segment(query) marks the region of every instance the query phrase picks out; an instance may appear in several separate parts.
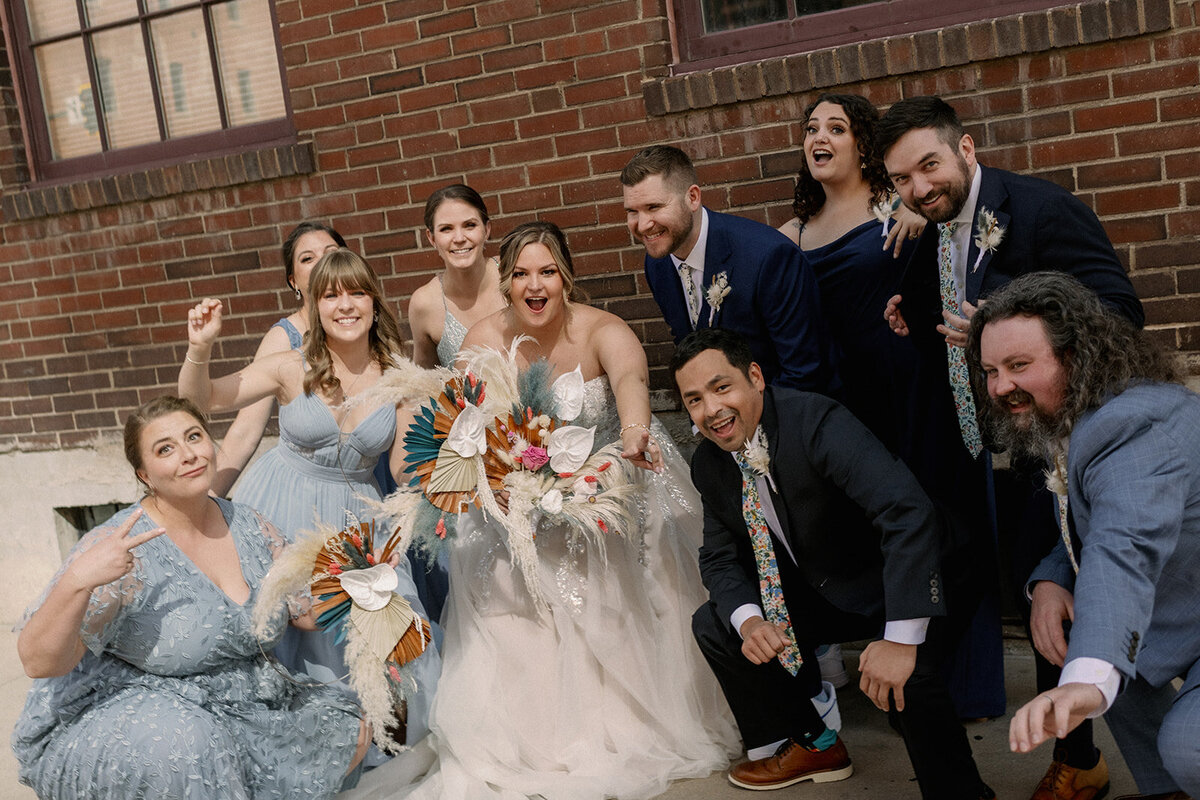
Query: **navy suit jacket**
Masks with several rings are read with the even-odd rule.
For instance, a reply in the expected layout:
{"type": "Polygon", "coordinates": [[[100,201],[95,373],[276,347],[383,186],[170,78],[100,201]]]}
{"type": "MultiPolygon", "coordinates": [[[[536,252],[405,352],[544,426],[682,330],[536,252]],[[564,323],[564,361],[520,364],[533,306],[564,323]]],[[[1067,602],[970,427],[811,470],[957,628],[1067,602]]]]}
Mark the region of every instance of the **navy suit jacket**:
{"type": "MultiPolygon", "coordinates": [[[[707,289],[718,274],[725,272],[731,291],[715,311],[704,296],[697,327],[724,327],[744,336],[768,383],[824,393],[837,388],[833,362],[832,341],[822,316],[817,283],[810,267],[802,263],[799,249],[784,235],[762,223],[708,210],[708,234],[702,285],[707,289]]],[[[645,257],[646,279],[677,344],[692,330],[685,295],[678,272],[669,256],[657,259],[645,257]]]]}
{"type": "Polygon", "coordinates": [[[1049,580],[1074,590],[1075,617],[1066,658],[1094,657],[1112,664],[1128,679],[1138,674],[1155,687],[1183,675],[1183,693],[1200,684],[1200,397],[1180,385],[1147,383],[1133,386],[1079,419],[1071,433],[1068,455],[1069,509],[1080,542],[1079,575],[1074,577],[1064,548],[1061,544],[1035,570],[1029,581],[1049,580]]]}
{"type": "MultiPolygon", "coordinates": [[[[1094,291],[1104,303],[1140,328],[1144,322],[1143,308],[1105,232],[1094,212],[1067,190],[1044,180],[986,167],[982,174],[966,267],[965,299],[974,305],[1001,286],[1023,274],[1050,270],[1068,273],[1094,291]],[[989,209],[1006,232],[1001,245],[979,257],[977,221],[980,209],[989,209]]],[[[934,330],[942,322],[938,264],[938,226],[927,225],[903,279],[901,310],[913,336],[925,342],[936,341],[944,352],[944,338],[934,330]]]]}
{"type": "MultiPolygon", "coordinates": [[[[796,559],[799,576],[830,602],[844,611],[888,620],[940,616],[946,613],[941,575],[943,527],[935,508],[910,472],[847,409],[826,396],[767,386],[761,423],[767,436],[771,473],[779,493],[771,492],[772,503],[796,559]]],[[[704,513],[704,537],[699,560],[701,575],[720,619],[728,625],[733,611],[746,603],[762,604],[753,550],[742,513],[742,475],[731,454],[704,439],[692,458],[692,480],[701,495],[704,513]]],[[[787,552],[776,545],[776,561],[787,562],[787,552]]]]}

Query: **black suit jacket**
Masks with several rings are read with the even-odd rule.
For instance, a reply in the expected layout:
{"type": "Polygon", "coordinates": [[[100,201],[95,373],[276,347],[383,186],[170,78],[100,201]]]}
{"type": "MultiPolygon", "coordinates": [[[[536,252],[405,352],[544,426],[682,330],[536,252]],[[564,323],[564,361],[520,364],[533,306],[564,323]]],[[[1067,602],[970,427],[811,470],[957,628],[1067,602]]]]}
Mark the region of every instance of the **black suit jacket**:
{"type": "MultiPolygon", "coordinates": [[[[1143,308],[1096,214],[1069,191],[1044,180],[984,166],[966,265],[965,299],[974,304],[1014,278],[1027,273],[1050,270],[1068,273],[1093,290],[1107,306],[1140,327],[1144,324],[1143,308]],[[993,212],[1006,233],[1001,245],[979,257],[977,221],[981,208],[993,212]]],[[[927,344],[935,340],[944,352],[944,338],[934,330],[942,322],[938,265],[938,227],[930,223],[925,230],[909,264],[901,286],[902,312],[913,335],[927,344]]]]}
{"type": "MultiPolygon", "coordinates": [[[[771,498],[803,579],[829,601],[844,611],[891,620],[945,615],[941,569],[943,527],[933,505],[910,472],[848,411],[834,400],[815,394],[770,386],[765,391],[762,423],[768,439],[772,473],[778,492],[771,498]]],[[[692,459],[692,479],[701,495],[704,509],[704,540],[700,552],[700,571],[720,619],[728,625],[732,611],[747,603],[762,604],[753,550],[742,512],[742,476],[732,456],[706,440],[700,444],[692,459]]],[[[787,560],[787,552],[776,545],[776,560],[787,560]]]]}

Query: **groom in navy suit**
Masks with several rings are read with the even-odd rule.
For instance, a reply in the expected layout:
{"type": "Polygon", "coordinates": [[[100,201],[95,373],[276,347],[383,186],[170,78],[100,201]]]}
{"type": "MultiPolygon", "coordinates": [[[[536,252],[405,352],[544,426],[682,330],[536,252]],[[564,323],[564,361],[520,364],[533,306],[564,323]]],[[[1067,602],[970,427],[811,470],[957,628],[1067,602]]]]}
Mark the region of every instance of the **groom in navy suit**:
{"type": "Polygon", "coordinates": [[[978,396],[988,398],[982,417],[998,441],[1012,451],[1047,459],[1062,503],[1060,542],[1030,577],[1034,644],[1051,661],[1064,667],[1058,686],[1038,695],[1014,715],[1009,736],[1013,750],[1024,752],[1106,710],[1108,722],[1143,797],[1181,799],[1200,796],[1200,462],[1200,397],[1178,384],[1173,361],[1142,334],[1104,310],[1094,295],[1070,277],[1050,272],[1024,276],[995,293],[973,316],[966,352],[978,396]],[[1073,619],[1068,645],[1062,629],[1066,619],[1073,619]]]}
{"type": "Polygon", "coordinates": [[[649,285],[677,344],[693,330],[716,326],[732,329],[746,338],[768,384],[826,393],[837,388],[830,337],[822,316],[816,279],[809,267],[801,262],[799,249],[783,235],[762,223],[704,209],[693,163],[681,149],[658,144],[638,152],[620,173],[627,223],[634,238],[646,248],[645,269],[649,285]]]}

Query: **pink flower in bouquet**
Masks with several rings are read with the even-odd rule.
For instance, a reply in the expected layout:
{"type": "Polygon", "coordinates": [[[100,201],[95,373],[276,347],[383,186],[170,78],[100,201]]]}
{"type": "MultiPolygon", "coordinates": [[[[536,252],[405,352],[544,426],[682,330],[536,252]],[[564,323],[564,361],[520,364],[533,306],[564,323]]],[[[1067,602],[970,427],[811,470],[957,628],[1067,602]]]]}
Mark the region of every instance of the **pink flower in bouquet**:
{"type": "Polygon", "coordinates": [[[522,452],[520,459],[523,465],[527,470],[534,471],[539,469],[549,461],[549,457],[546,450],[541,447],[531,445],[522,452]]]}

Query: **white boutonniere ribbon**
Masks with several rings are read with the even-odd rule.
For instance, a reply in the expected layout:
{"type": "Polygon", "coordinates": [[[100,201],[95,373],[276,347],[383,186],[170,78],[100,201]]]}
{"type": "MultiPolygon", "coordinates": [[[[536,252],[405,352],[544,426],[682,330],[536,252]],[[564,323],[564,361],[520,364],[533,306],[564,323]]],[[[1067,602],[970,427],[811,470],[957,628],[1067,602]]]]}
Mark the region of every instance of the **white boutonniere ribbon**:
{"type": "Polygon", "coordinates": [[[706,295],[706,299],[710,307],[710,312],[708,324],[712,326],[717,312],[722,304],[725,297],[730,293],[731,289],[726,271],[723,271],[714,276],[712,283],[707,290],[706,295]]]}
{"type": "Polygon", "coordinates": [[[769,470],[770,462],[767,439],[763,427],[759,425],[752,436],[747,441],[743,451],[747,463],[756,474],[765,477],[772,490],[778,492],[769,470]]]}
{"type": "Polygon", "coordinates": [[[994,252],[1002,242],[1006,234],[1006,229],[998,223],[994,213],[982,206],[977,214],[975,226],[977,233],[974,240],[979,252],[975,262],[972,268],[972,272],[976,271],[987,253],[994,252]]]}
{"type": "Polygon", "coordinates": [[[871,210],[874,216],[883,226],[881,237],[886,239],[889,231],[889,226],[892,220],[892,216],[900,206],[901,202],[899,195],[890,195],[880,202],[872,205],[871,210]]]}

